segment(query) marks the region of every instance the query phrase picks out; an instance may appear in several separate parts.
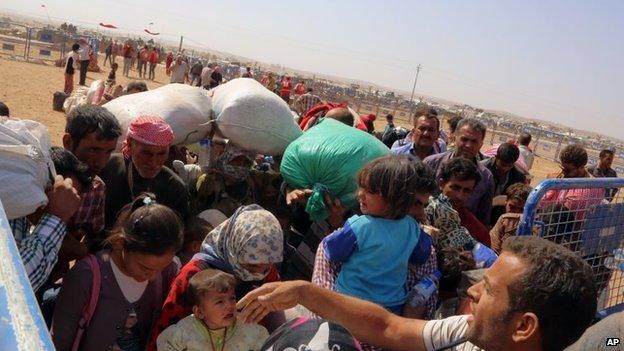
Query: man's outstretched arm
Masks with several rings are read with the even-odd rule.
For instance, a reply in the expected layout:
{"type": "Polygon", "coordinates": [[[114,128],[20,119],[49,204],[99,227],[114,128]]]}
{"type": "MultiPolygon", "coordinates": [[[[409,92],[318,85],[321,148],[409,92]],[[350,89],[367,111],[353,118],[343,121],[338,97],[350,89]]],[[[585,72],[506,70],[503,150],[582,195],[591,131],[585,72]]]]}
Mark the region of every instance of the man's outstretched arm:
{"type": "Polygon", "coordinates": [[[300,304],[321,317],[339,323],[352,333],[357,339],[380,347],[398,350],[426,350],[422,336],[425,321],[421,320],[403,318],[393,314],[375,304],[327,290],[304,281],[290,281],[266,284],[246,295],[237,305],[239,309],[243,309],[240,317],[249,322],[256,322],[272,311],[288,309],[300,304]]]}

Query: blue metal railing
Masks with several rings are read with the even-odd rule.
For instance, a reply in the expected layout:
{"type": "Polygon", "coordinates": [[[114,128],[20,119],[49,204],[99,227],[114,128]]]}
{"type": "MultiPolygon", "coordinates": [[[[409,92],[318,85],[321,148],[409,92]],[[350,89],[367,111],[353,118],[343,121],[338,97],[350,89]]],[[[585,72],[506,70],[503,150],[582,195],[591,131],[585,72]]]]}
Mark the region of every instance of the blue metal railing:
{"type": "Polygon", "coordinates": [[[517,232],[518,235],[531,235],[536,234],[563,245],[575,252],[589,264],[596,277],[596,281],[600,296],[598,301],[599,309],[596,317],[601,318],[607,315],[624,309],[624,269],[622,269],[624,244],[624,188],[624,178],[571,178],[569,179],[547,179],[538,184],[528,197],[517,232]],[[586,190],[573,195],[579,208],[569,209],[564,206],[554,207],[547,206],[567,201],[561,198],[547,203],[540,204],[547,192],[553,190],[586,190]],[[593,191],[596,189],[620,189],[615,198],[606,197],[606,193],[593,191]]]}
{"type": "Polygon", "coordinates": [[[27,276],[3,207],[0,201],[0,350],[21,350],[25,351],[38,350],[55,350],[48,331],[32,289],[30,282],[27,276]]]}
{"type": "Polygon", "coordinates": [[[542,198],[549,190],[582,189],[609,188],[624,188],[624,178],[564,178],[562,179],[547,179],[539,183],[532,191],[527,199],[521,221],[518,228],[518,235],[531,235],[539,202],[542,198]]]}

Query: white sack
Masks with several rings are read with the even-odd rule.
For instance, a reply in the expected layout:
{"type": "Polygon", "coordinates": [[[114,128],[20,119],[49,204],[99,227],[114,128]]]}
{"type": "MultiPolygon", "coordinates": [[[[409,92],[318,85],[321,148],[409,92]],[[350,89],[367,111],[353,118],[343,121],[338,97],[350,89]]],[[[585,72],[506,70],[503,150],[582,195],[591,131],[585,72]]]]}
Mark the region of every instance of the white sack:
{"type": "Polygon", "coordinates": [[[83,105],[88,103],[87,99],[87,95],[89,90],[89,88],[82,86],[78,86],[64,102],[63,105],[63,109],[67,115],[69,114],[73,108],[83,105]]]}
{"type": "Polygon", "coordinates": [[[211,100],[208,96],[209,92],[203,88],[180,84],[169,84],[153,90],[119,97],[103,105],[107,109],[116,117],[121,126],[123,134],[119,139],[117,149],[120,150],[121,144],[126,138],[127,130],[132,121],[142,115],[149,115],[161,117],[170,125],[174,133],[174,144],[188,144],[197,142],[207,135],[211,127],[206,123],[210,121],[211,109],[211,100]]]}
{"type": "Polygon", "coordinates": [[[20,218],[33,213],[40,207],[47,204],[47,197],[44,189],[51,184],[51,180],[55,174],[54,167],[49,154],[50,140],[47,129],[40,123],[29,120],[19,120],[0,117],[0,185],[0,197],[8,219],[20,218]]]}
{"type": "Polygon", "coordinates": [[[289,144],[303,133],[294,120],[293,115],[288,105],[279,97],[264,87],[254,79],[238,78],[211,90],[212,96],[213,109],[216,116],[218,127],[222,134],[235,144],[245,149],[268,155],[281,155],[289,144]]]}

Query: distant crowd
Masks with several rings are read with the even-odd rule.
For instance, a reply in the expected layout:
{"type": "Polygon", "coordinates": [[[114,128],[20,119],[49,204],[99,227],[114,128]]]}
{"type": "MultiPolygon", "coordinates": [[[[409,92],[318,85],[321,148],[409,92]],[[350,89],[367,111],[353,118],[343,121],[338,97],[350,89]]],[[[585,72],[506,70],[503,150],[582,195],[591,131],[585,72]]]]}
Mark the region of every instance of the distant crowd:
{"type": "MultiPolygon", "coordinates": [[[[109,110],[94,103],[75,107],[67,116],[61,145],[49,150],[57,175],[47,192],[47,205],[24,217],[9,221],[29,278],[57,350],[442,350],[594,350],[608,336],[622,335],[621,313],[587,330],[594,320],[599,292],[604,288],[590,267],[574,250],[574,242],[561,225],[561,240],[554,242],[537,236],[516,236],[530,192],[536,158],[531,148],[532,136],[527,133],[488,149],[483,147],[488,128],[478,119],[446,116],[447,126],[436,110],[426,106],[414,112],[410,130],[396,125],[390,114],[382,131],[375,131],[376,115],[359,115],[345,103],[322,101],[304,80],[244,68],[237,73],[240,78],[255,79],[290,105],[304,134],[333,126],[340,135],[310,153],[318,158],[301,160],[301,164],[336,162],[335,169],[318,175],[319,182],[308,188],[295,185],[283,176],[282,155],[259,155],[216,135],[211,137],[210,163],[200,164],[195,145],[175,145],[173,128],[159,116],[138,116],[125,131],[109,110]],[[365,163],[351,174],[338,174],[339,165],[355,157],[360,148],[346,149],[341,138],[375,143],[386,155],[365,163]],[[343,202],[327,185],[338,178],[354,187],[353,206],[343,202]],[[324,216],[313,215],[313,204],[321,203],[324,216]]],[[[612,203],[618,196],[617,189],[549,190],[538,205],[539,211],[559,213],[554,224],[582,221],[589,206],[612,203]]],[[[112,42],[106,47],[104,65],[110,65],[106,91],[109,95],[116,84],[117,56],[122,56],[124,77],[136,66],[140,78],[154,80],[156,65],[162,60],[163,49],[112,42]]],[[[219,64],[167,53],[163,56],[169,82],[214,89],[227,79],[219,64]]],[[[561,149],[558,166],[549,178],[618,177],[612,167],[614,150],[602,150],[599,164],[587,168],[588,154],[581,144],[570,144],[561,149]]],[[[72,93],[74,71],[80,69],[80,85],[84,85],[90,50],[85,41],[75,44],[65,66],[65,93],[72,93]]],[[[148,88],[134,81],[125,93],[141,93],[148,88]]],[[[8,107],[0,102],[0,116],[11,116],[8,107]]]]}

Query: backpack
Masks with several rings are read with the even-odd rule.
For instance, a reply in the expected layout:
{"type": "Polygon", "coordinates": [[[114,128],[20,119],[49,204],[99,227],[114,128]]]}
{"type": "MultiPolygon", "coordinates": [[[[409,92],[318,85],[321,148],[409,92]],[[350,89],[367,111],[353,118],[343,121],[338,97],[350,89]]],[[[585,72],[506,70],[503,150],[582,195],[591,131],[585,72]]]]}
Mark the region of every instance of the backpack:
{"type": "Polygon", "coordinates": [[[88,327],[92,318],[99,299],[100,288],[101,284],[101,273],[99,263],[95,255],[91,254],[83,258],[85,259],[93,274],[91,291],[90,297],[88,302],[84,307],[78,325],[78,329],[72,347],[71,351],[78,351],[82,337],[86,328],[88,327]]]}

